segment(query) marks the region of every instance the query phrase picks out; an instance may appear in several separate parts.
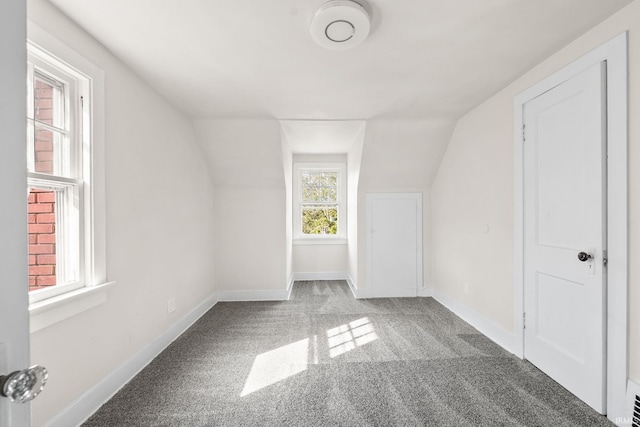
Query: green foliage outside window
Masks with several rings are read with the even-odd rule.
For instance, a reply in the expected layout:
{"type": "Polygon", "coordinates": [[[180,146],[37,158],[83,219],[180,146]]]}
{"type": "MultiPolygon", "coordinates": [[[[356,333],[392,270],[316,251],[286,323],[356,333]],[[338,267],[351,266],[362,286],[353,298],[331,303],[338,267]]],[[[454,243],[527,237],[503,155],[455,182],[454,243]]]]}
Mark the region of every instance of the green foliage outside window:
{"type": "Polygon", "coordinates": [[[337,229],[338,225],[337,220],[337,208],[333,207],[332,208],[324,207],[304,207],[302,215],[302,230],[303,234],[337,234],[337,229]]]}
{"type": "Polygon", "coordinates": [[[307,170],[302,172],[301,176],[302,186],[302,234],[337,234],[338,228],[338,186],[338,173],[334,171],[307,170]]]}

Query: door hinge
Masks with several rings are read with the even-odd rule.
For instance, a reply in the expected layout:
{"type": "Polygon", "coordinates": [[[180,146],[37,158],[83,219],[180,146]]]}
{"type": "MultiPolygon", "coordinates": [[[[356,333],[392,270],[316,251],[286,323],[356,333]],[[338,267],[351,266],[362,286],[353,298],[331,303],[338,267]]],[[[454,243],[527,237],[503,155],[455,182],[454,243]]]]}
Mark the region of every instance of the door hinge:
{"type": "Polygon", "coordinates": [[[526,329],[526,313],[523,312],[523,329],[526,329]]]}
{"type": "Polygon", "coordinates": [[[603,266],[605,266],[606,267],[608,263],[608,257],[607,250],[603,250],[603,266]]]}
{"type": "Polygon", "coordinates": [[[522,142],[524,143],[526,140],[525,130],[526,126],[527,125],[523,124],[522,129],[522,142]]]}

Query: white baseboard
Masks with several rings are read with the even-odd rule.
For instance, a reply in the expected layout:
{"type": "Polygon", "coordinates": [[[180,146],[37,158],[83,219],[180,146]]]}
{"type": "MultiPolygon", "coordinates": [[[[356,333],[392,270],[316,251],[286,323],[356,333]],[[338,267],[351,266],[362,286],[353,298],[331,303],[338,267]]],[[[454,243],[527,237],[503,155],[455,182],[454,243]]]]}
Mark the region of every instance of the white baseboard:
{"type": "Polygon", "coordinates": [[[174,324],[145,348],[133,356],[88,390],[47,422],[44,426],[51,427],[62,427],[77,426],[86,420],[135,376],[172,342],[183,333],[196,321],[218,302],[217,296],[215,293],[174,324]]]}
{"type": "Polygon", "coordinates": [[[356,299],[358,298],[357,293],[357,288],[354,281],[350,275],[347,275],[347,279],[346,279],[350,289],[353,295],[356,299]]]}
{"type": "Polygon", "coordinates": [[[286,289],[266,290],[225,290],[217,292],[218,301],[230,302],[243,301],[283,301],[289,299],[291,288],[286,289]]]}
{"type": "MultiPolygon", "coordinates": [[[[409,289],[404,292],[399,292],[395,291],[391,294],[387,295],[381,294],[375,295],[375,298],[390,298],[413,297],[432,297],[432,290],[429,288],[421,288],[416,291],[409,289]]],[[[374,298],[373,291],[369,288],[357,288],[353,282],[349,277],[347,281],[353,294],[356,299],[361,299],[374,298]]]]}
{"type": "Polygon", "coordinates": [[[356,299],[370,298],[370,292],[366,289],[358,289],[352,277],[346,272],[297,272],[292,274],[295,281],[303,281],[326,280],[346,280],[352,293],[356,299]]]}
{"type": "Polygon", "coordinates": [[[486,318],[467,306],[449,297],[438,290],[433,290],[433,296],[436,300],[458,316],[464,320],[490,339],[511,353],[516,353],[515,336],[490,320],[486,318]]]}
{"type": "Polygon", "coordinates": [[[417,292],[417,296],[420,297],[433,297],[433,288],[425,286],[423,287],[418,289],[417,292]]]}
{"type": "Polygon", "coordinates": [[[295,282],[293,274],[293,272],[289,279],[287,285],[287,298],[285,299],[289,300],[291,296],[292,289],[295,282]]]}
{"type": "Polygon", "coordinates": [[[293,277],[294,281],[304,281],[327,280],[348,280],[348,274],[345,272],[294,272],[293,277]]]}
{"type": "Polygon", "coordinates": [[[371,294],[370,289],[364,288],[365,289],[357,287],[355,282],[352,278],[352,277],[347,274],[347,279],[346,279],[352,292],[352,293],[356,299],[364,299],[371,298],[371,294]]]}

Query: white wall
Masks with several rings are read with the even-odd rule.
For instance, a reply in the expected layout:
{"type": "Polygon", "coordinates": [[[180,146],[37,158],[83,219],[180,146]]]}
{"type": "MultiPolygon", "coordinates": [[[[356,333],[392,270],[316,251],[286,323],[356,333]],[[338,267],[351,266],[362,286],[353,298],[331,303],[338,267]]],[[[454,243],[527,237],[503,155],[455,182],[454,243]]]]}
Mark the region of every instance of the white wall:
{"type": "Polygon", "coordinates": [[[46,389],[33,404],[33,424],[42,424],[150,343],[213,293],[213,190],[209,173],[190,120],[171,106],[108,51],[45,0],[31,0],[28,6],[28,18],[105,71],[106,121],[106,196],[107,268],[108,279],[117,281],[104,304],[32,334],[32,362],[45,365],[50,370],[50,379],[46,389]],[[175,297],[177,311],[167,315],[167,300],[175,297]]]}
{"type": "Polygon", "coordinates": [[[293,273],[346,273],[348,269],[348,246],[345,244],[337,244],[333,245],[325,244],[293,244],[293,273]]]}
{"type": "Polygon", "coordinates": [[[429,286],[430,262],[429,210],[429,189],[451,134],[451,126],[446,121],[430,120],[384,120],[378,119],[368,121],[364,141],[358,191],[358,207],[357,289],[367,288],[366,265],[366,193],[377,192],[418,192],[423,194],[423,282],[429,286]]]}
{"type": "Polygon", "coordinates": [[[216,262],[215,281],[217,290],[226,291],[285,290],[288,281],[286,266],[285,193],[284,189],[252,188],[216,188],[215,229],[216,242],[215,255],[216,262]]]}
{"type": "Polygon", "coordinates": [[[629,345],[630,377],[637,382],[640,378],[640,264],[635,261],[640,251],[640,167],[640,123],[637,119],[640,115],[640,2],[636,1],[549,58],[459,120],[432,188],[433,275],[436,290],[465,305],[509,332],[513,332],[513,170],[513,102],[514,96],[622,32],[629,29],[629,138],[629,267],[629,308],[630,318],[629,345]],[[469,296],[464,295],[463,286],[466,281],[470,286],[469,296]],[[484,224],[489,224],[489,233],[484,233],[484,224]]]}
{"type": "Polygon", "coordinates": [[[208,119],[194,120],[198,138],[212,171],[216,197],[215,216],[216,266],[215,277],[216,289],[222,291],[257,291],[286,289],[289,277],[287,262],[287,204],[280,124],[276,120],[208,119]]]}
{"type": "Polygon", "coordinates": [[[291,190],[293,187],[293,171],[292,167],[293,161],[293,154],[291,148],[284,138],[281,131],[281,140],[283,167],[285,186],[285,255],[286,265],[285,274],[287,278],[287,283],[290,284],[293,279],[293,244],[292,240],[293,236],[293,195],[291,190]]]}
{"type": "Polygon", "coordinates": [[[363,147],[366,131],[364,127],[347,153],[347,171],[348,179],[347,183],[348,209],[347,217],[348,227],[347,231],[348,235],[348,276],[355,286],[358,282],[358,213],[359,209],[358,200],[358,194],[362,156],[363,147]]]}
{"type": "MultiPolygon", "coordinates": [[[[513,153],[511,148],[513,137],[512,125],[500,127],[484,119],[496,113],[491,103],[485,103],[459,121],[455,130],[432,189],[432,243],[433,281],[435,288],[458,300],[469,304],[480,313],[506,328],[509,332],[513,332],[513,195],[513,153]],[[464,294],[465,283],[469,284],[469,295],[464,294]]],[[[506,112],[506,116],[513,117],[512,112],[506,112]]]]}

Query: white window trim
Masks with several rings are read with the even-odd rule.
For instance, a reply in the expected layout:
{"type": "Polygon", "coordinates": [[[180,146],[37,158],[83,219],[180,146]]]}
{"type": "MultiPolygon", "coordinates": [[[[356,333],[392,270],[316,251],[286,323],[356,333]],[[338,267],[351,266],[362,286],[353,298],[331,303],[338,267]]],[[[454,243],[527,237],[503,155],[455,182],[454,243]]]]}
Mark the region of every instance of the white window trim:
{"type": "Polygon", "coordinates": [[[85,186],[90,198],[86,198],[87,210],[92,215],[84,220],[90,222],[85,225],[86,234],[85,239],[85,282],[83,287],[30,305],[30,314],[33,331],[53,324],[75,315],[80,312],[106,301],[106,291],[114,282],[107,282],[106,255],[105,212],[105,107],[104,72],[86,59],[29,20],[27,30],[28,48],[43,50],[75,69],[89,79],[92,99],[90,107],[84,110],[85,119],[91,122],[89,138],[91,142],[91,154],[84,160],[90,162],[90,175],[85,178],[85,186]],[[50,315],[54,309],[56,314],[50,315]]]}
{"type": "Polygon", "coordinates": [[[347,172],[345,163],[294,163],[293,170],[293,244],[347,244],[347,172]],[[338,172],[338,232],[334,235],[321,234],[315,235],[308,235],[302,234],[302,215],[301,211],[302,207],[301,195],[301,182],[300,175],[302,170],[330,170],[338,172]]]}
{"type": "MultiPolygon", "coordinates": [[[[33,170],[28,172],[29,187],[52,190],[56,191],[56,233],[58,237],[55,251],[66,255],[58,258],[57,273],[59,280],[61,271],[67,271],[67,267],[77,264],[77,274],[72,282],[65,280],[55,286],[29,293],[30,302],[35,303],[83,287],[85,283],[85,254],[82,250],[85,245],[85,220],[91,217],[90,207],[84,202],[88,193],[84,190],[83,171],[88,169],[84,167],[84,157],[91,154],[84,149],[83,144],[90,137],[81,133],[83,108],[79,98],[84,97],[90,104],[91,96],[91,89],[88,76],[65,63],[49,52],[27,41],[28,59],[29,116],[34,125],[39,122],[35,115],[33,101],[34,88],[33,83],[37,73],[45,80],[59,87],[63,92],[62,106],[64,121],[53,126],[55,132],[65,134],[69,144],[69,157],[54,158],[54,161],[61,161],[67,165],[55,174],[38,173],[33,170]],[[73,208],[67,211],[70,206],[59,191],[65,188],[72,189],[74,197],[80,200],[77,215],[73,208]]],[[[33,160],[33,147],[28,145],[29,156],[28,161],[31,167],[33,160]]],[[[30,129],[32,137],[35,133],[30,129]]]]}

